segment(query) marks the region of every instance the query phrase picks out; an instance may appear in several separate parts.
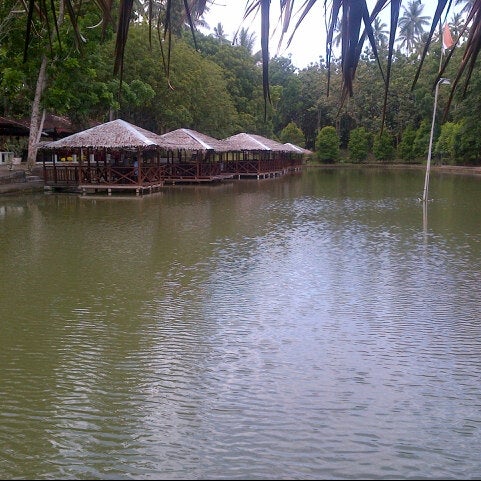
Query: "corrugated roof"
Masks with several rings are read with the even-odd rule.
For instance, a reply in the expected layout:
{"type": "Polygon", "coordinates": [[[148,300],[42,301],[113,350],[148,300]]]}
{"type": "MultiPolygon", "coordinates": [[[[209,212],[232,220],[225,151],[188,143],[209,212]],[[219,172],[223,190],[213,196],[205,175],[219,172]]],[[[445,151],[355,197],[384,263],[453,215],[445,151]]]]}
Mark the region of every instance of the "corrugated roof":
{"type": "Polygon", "coordinates": [[[92,149],[107,148],[113,149],[120,148],[135,148],[154,149],[158,147],[169,149],[176,148],[173,144],[164,139],[159,135],[152,132],[131,124],[121,119],[117,119],[91,128],[56,141],[45,143],[40,147],[47,149],[76,148],[94,148],[92,149]]]}
{"type": "Polygon", "coordinates": [[[194,150],[200,150],[204,151],[208,150],[225,151],[226,147],[222,141],[193,130],[185,128],[181,128],[176,130],[162,134],[161,137],[171,143],[176,145],[177,149],[194,150]]]}
{"type": "Polygon", "coordinates": [[[289,151],[290,149],[285,145],[273,140],[261,136],[256,134],[240,133],[227,138],[223,142],[228,146],[228,150],[236,151],[247,150],[254,150],[283,151],[289,151]]]}

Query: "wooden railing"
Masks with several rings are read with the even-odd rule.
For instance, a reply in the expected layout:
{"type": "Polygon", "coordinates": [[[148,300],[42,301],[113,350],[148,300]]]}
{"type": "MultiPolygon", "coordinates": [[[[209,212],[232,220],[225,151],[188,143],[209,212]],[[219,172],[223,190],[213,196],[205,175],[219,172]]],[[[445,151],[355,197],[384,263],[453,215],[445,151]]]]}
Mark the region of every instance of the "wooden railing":
{"type": "Polygon", "coordinates": [[[78,185],[80,180],[79,169],[79,165],[71,165],[53,164],[51,165],[44,165],[43,173],[44,177],[44,181],[46,185],[78,185]]]}
{"type": "Polygon", "coordinates": [[[258,174],[281,171],[287,168],[288,164],[284,161],[280,159],[262,159],[260,160],[253,159],[249,160],[230,160],[225,163],[225,171],[235,174],[258,174]]]}
{"type": "Polygon", "coordinates": [[[302,159],[298,158],[270,159],[230,160],[222,162],[201,162],[173,163],[157,165],[144,164],[140,167],[97,164],[83,165],[71,163],[56,163],[44,165],[44,180],[46,185],[55,186],[97,185],[128,186],[143,185],[141,186],[158,185],[164,181],[181,179],[186,180],[207,180],[229,174],[239,175],[248,174],[263,174],[273,172],[280,172],[302,164],[302,159]]]}
{"type": "Polygon", "coordinates": [[[218,162],[208,163],[202,163],[177,163],[165,164],[164,178],[165,180],[174,179],[193,179],[191,180],[206,178],[211,178],[223,174],[222,164],[218,162]]]}
{"type": "Polygon", "coordinates": [[[58,164],[44,165],[44,180],[46,185],[71,186],[83,184],[100,185],[136,185],[140,184],[145,185],[159,184],[163,181],[165,168],[165,165],[148,165],[137,168],[132,166],[98,165],[58,164]]]}

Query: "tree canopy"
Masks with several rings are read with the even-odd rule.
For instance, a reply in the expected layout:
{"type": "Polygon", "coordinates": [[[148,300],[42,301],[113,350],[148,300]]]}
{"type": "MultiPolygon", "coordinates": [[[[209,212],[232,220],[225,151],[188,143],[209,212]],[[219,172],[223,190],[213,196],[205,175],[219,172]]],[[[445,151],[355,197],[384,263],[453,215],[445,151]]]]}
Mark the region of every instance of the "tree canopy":
{"type": "MultiPolygon", "coordinates": [[[[407,4],[401,0],[324,0],[325,16],[327,20],[326,65],[330,72],[333,56],[333,42],[336,26],[340,25],[342,84],[342,102],[354,94],[353,85],[365,41],[369,43],[380,68],[380,74],[385,84],[385,109],[390,85],[393,56],[395,52],[394,45],[398,31],[404,36],[406,47],[411,48],[414,40],[428,20],[422,15],[423,0],[408,0],[407,4]],[[387,61],[382,68],[373,24],[385,8],[390,9],[389,39],[386,54],[387,61]]],[[[110,28],[115,31],[114,73],[122,76],[125,58],[125,49],[131,23],[140,17],[147,20],[151,32],[148,38],[152,43],[152,30],[156,27],[161,44],[165,46],[165,71],[170,75],[172,35],[179,32],[182,25],[188,25],[195,40],[195,24],[209,8],[208,0],[186,0],[182,1],[162,0],[120,0],[116,2],[97,0],[94,3],[101,18],[100,24],[104,33],[110,28]]],[[[481,43],[481,1],[456,0],[456,4],[464,3],[468,13],[462,33],[470,26],[466,49],[452,84],[452,96],[464,76],[465,81],[463,89],[464,94],[470,81],[481,43]]],[[[30,0],[28,4],[28,13],[25,18],[24,53],[27,57],[39,21],[45,29],[61,43],[61,34],[56,28],[58,15],[54,1],[30,0]]],[[[263,83],[264,96],[266,100],[270,99],[269,82],[269,37],[271,30],[271,0],[246,0],[245,19],[260,10],[263,83]]],[[[311,0],[304,3],[298,15],[294,15],[294,0],[280,0],[280,18],[283,34],[289,43],[314,5],[320,0],[311,0]]],[[[429,30],[424,37],[424,48],[421,53],[419,67],[413,77],[413,86],[417,81],[424,61],[443,14],[447,14],[453,4],[453,0],[437,0],[436,7],[429,30]]],[[[84,41],[83,28],[79,20],[86,3],[73,0],[62,0],[73,34],[75,45],[80,49],[84,41]]],[[[449,54],[433,82],[433,87],[441,76],[451,58],[449,54]]],[[[221,38],[223,34],[219,25],[216,32],[221,38]]],[[[5,0],[7,4],[13,0],[5,0]]]]}
{"type": "MultiPolygon", "coordinates": [[[[453,16],[451,27],[457,47],[441,52],[439,30],[432,30],[433,48],[426,50],[429,35],[420,2],[397,2],[399,22],[422,18],[412,49],[407,51],[399,35],[393,43],[392,30],[375,13],[377,8],[390,2],[377,2],[363,22],[372,22],[372,42],[366,29],[358,32],[356,53],[358,57],[351,72],[352,95],[346,92],[346,64],[351,58],[343,45],[338,56],[331,55],[303,69],[296,68],[288,57],[267,58],[267,71],[260,52],[251,52],[251,36],[247,30],[241,30],[237,38],[229,39],[219,23],[212,34],[202,34],[198,28],[210,2],[157,1],[151,16],[148,0],[133,2],[128,23],[128,40],[123,47],[120,75],[112,75],[119,58],[112,55],[119,46],[118,17],[121,3],[112,5],[110,21],[105,24],[98,3],[55,0],[32,12],[30,41],[26,50],[24,44],[28,15],[22,0],[4,0],[0,5],[0,87],[3,103],[0,107],[0,115],[26,117],[38,90],[39,70],[47,56],[44,84],[38,104],[43,108],[81,122],[89,120],[105,121],[110,112],[151,130],[163,132],[181,127],[191,128],[219,138],[245,131],[279,139],[286,138],[293,126],[298,126],[297,139],[310,149],[314,148],[319,130],[334,125],[342,148],[348,147],[352,130],[365,127],[371,148],[377,131],[387,130],[400,157],[418,162],[426,147],[426,133],[422,126],[430,123],[433,103],[433,80],[443,73],[455,83],[460,67],[471,52],[472,30],[464,26],[474,25],[473,8],[478,2],[459,2],[458,9],[471,5],[461,18],[453,16]],[[269,102],[265,103],[265,71],[269,74],[269,102]],[[403,140],[414,132],[417,136],[412,149],[403,140]],[[158,26],[162,27],[157,38],[152,36],[158,26]],[[159,23],[150,22],[156,15],[163,21],[159,23]],[[77,34],[71,26],[72,19],[76,22],[77,34]],[[77,14],[72,17],[68,14],[71,8],[77,14]],[[55,21],[50,5],[55,5],[55,21]]],[[[463,156],[477,163],[481,156],[474,127],[477,123],[477,99],[481,77],[473,64],[470,81],[470,96],[475,102],[465,102],[460,91],[455,98],[446,86],[439,90],[440,109],[454,101],[456,107],[448,116],[455,126],[451,131],[464,136],[462,141],[448,139],[457,149],[451,148],[449,157],[455,161],[463,156]]],[[[352,13],[346,7],[368,3],[361,2],[329,2],[330,7],[339,7],[336,25],[342,30],[333,33],[345,42],[342,20],[352,13]]],[[[254,7],[265,8],[264,3],[252,1],[246,4],[246,15],[254,15],[254,7]]],[[[445,2],[441,11],[446,12],[449,5],[445,2]]],[[[290,21],[302,28],[291,16],[290,21]]]]}

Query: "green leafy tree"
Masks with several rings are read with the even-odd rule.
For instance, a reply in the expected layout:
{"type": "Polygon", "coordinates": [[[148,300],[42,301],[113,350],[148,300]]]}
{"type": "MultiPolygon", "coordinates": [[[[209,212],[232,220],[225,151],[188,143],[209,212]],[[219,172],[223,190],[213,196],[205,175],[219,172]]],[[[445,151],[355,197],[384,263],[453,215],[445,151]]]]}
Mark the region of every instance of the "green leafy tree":
{"type": "Polygon", "coordinates": [[[350,133],[348,147],[350,160],[354,162],[362,162],[366,160],[369,153],[369,135],[364,127],[360,127],[353,129],[350,133]]]}
{"type": "Polygon", "coordinates": [[[398,157],[403,161],[408,163],[412,163],[416,157],[414,151],[414,144],[416,137],[416,131],[410,124],[404,131],[402,135],[402,139],[398,146],[398,157]]]}
{"type": "Polygon", "coordinates": [[[340,139],[338,134],[333,126],[326,126],[321,129],[318,134],[316,140],[316,156],[321,162],[332,163],[338,160],[340,155],[340,139]]]}
{"type": "MultiPolygon", "coordinates": [[[[257,57],[252,55],[246,48],[223,43],[212,37],[199,36],[197,44],[200,51],[210,60],[220,67],[224,78],[223,84],[225,85],[238,114],[236,132],[246,131],[272,137],[273,132],[271,116],[265,117],[265,107],[262,86],[262,70],[259,66],[257,57]]],[[[268,105],[269,115],[272,108],[268,105]]]]}
{"type": "Polygon", "coordinates": [[[331,126],[335,124],[339,111],[339,104],[340,100],[338,94],[336,94],[337,88],[341,79],[339,75],[332,76],[331,81],[331,86],[333,86],[333,91],[329,96],[327,91],[328,79],[327,71],[325,67],[320,65],[311,65],[297,74],[297,102],[291,100],[291,104],[296,104],[292,110],[296,114],[290,118],[294,120],[304,133],[306,138],[306,147],[314,149],[317,135],[320,129],[326,126],[331,126]]]}
{"type": "Polygon", "coordinates": [[[289,58],[276,56],[269,62],[269,67],[271,82],[271,100],[273,108],[273,126],[275,131],[279,132],[291,122],[299,126],[303,109],[302,108],[301,81],[298,76],[295,68],[289,58]]]}
{"type": "Polygon", "coordinates": [[[448,163],[452,164],[455,163],[456,151],[461,125],[453,122],[447,122],[441,126],[441,131],[434,150],[435,155],[440,158],[442,163],[448,163]]]}
{"type": "Polygon", "coordinates": [[[305,137],[302,131],[294,122],[290,122],[281,132],[279,138],[282,143],[291,143],[301,147],[305,147],[305,137]]]}
{"type": "Polygon", "coordinates": [[[375,18],[373,25],[373,33],[376,44],[379,50],[385,50],[387,46],[389,36],[389,32],[387,29],[387,25],[379,18],[375,18]]]}
{"type": "Polygon", "coordinates": [[[420,124],[419,128],[417,129],[416,134],[413,145],[413,154],[415,158],[426,158],[428,152],[430,135],[430,124],[427,120],[423,120],[420,124]]]}
{"type": "Polygon", "coordinates": [[[477,122],[473,125],[468,122],[465,119],[461,124],[458,131],[455,134],[455,139],[454,143],[456,152],[456,161],[462,161],[463,164],[474,165],[481,163],[481,126],[479,122],[477,122]]]}
{"type": "Polygon", "coordinates": [[[389,161],[393,159],[395,150],[394,149],[392,136],[386,131],[383,131],[380,135],[376,135],[374,139],[373,148],[373,153],[376,159],[380,161],[385,162],[389,161]]]}
{"type": "MultiPolygon", "coordinates": [[[[151,49],[142,41],[149,28],[146,24],[137,25],[133,24],[125,53],[126,65],[123,82],[127,86],[122,91],[118,115],[135,124],[156,132],[164,132],[183,127],[190,128],[218,138],[223,138],[234,133],[239,124],[239,116],[232,96],[228,89],[225,70],[210,58],[206,58],[198,54],[190,43],[178,38],[172,48],[171,54],[173,61],[168,79],[162,67],[162,54],[159,46],[153,43],[151,49]],[[187,70],[184,65],[190,65],[187,70]],[[152,89],[154,96],[150,96],[152,89]]],[[[110,78],[108,58],[112,47],[106,44],[103,52],[105,68],[103,73],[104,79],[110,78]]],[[[222,44],[221,49],[228,48],[233,57],[246,55],[245,49],[222,44]]]]}
{"type": "MultiPolygon", "coordinates": [[[[181,1],[147,0],[136,2],[129,0],[120,0],[113,2],[86,2],[30,0],[22,3],[28,11],[25,19],[22,37],[26,52],[31,54],[35,34],[40,31],[44,40],[39,57],[53,51],[51,40],[57,39],[53,26],[52,18],[58,6],[67,3],[68,23],[66,30],[75,38],[78,47],[83,43],[82,28],[78,25],[83,16],[86,5],[95,9],[102,15],[102,27],[116,31],[113,74],[119,74],[125,69],[124,52],[130,32],[129,26],[130,22],[138,22],[152,12],[155,18],[149,19],[149,25],[156,25],[168,51],[166,57],[166,70],[170,72],[170,41],[172,34],[179,34],[189,28],[193,31],[201,23],[203,13],[208,11],[209,3],[204,0],[181,1]],[[45,35],[47,31],[53,33],[45,35]]],[[[400,17],[402,2],[377,1],[372,8],[367,0],[353,2],[331,2],[330,12],[326,11],[328,22],[328,33],[326,45],[327,72],[332,73],[339,69],[341,80],[337,86],[341,88],[341,105],[354,94],[354,82],[360,57],[363,53],[364,42],[375,42],[372,35],[365,35],[364,23],[370,18],[371,25],[383,14],[385,3],[391,3],[390,37],[396,37],[409,48],[417,36],[428,47],[436,26],[445,14],[449,12],[453,2],[438,0],[429,34],[425,38],[421,32],[428,19],[422,15],[423,0],[412,0],[400,17]],[[339,29],[342,46],[340,59],[333,55],[333,36],[341,18],[348,28],[339,29]]],[[[476,47],[481,43],[481,1],[464,2],[471,7],[469,17],[471,33],[467,40],[466,53],[455,74],[457,81],[452,83],[454,89],[463,84],[460,80],[467,68],[471,72],[481,49],[476,47]]],[[[255,0],[246,4],[246,17],[252,16],[260,10],[259,20],[263,27],[261,36],[262,68],[262,87],[264,99],[268,99],[269,49],[271,1],[255,0]]],[[[385,92],[381,97],[388,100],[393,68],[397,59],[394,42],[390,42],[386,51],[372,52],[380,63],[386,63],[385,92]]],[[[298,16],[291,16],[294,0],[281,1],[280,15],[283,31],[287,32],[291,21],[294,17],[303,18],[311,12],[316,0],[304,4],[298,16]]],[[[431,56],[429,47],[420,52],[420,61],[414,77],[415,82],[425,74],[419,75],[426,59],[431,56]]],[[[386,101],[383,105],[382,128],[388,107],[386,101]]],[[[153,38],[150,34],[144,40],[147,44],[153,38]]],[[[2,4],[11,5],[13,0],[4,0],[2,4]]],[[[298,122],[308,138],[308,134],[302,123],[298,122]]],[[[302,28],[302,24],[297,24],[293,29],[302,28]]],[[[62,31],[57,38],[62,39],[62,31]]],[[[467,75],[467,84],[471,76],[467,75]]]]}
{"type": "Polygon", "coordinates": [[[226,32],[225,31],[223,25],[219,22],[215,28],[214,26],[214,34],[215,36],[220,42],[225,43],[229,43],[226,32]]]}

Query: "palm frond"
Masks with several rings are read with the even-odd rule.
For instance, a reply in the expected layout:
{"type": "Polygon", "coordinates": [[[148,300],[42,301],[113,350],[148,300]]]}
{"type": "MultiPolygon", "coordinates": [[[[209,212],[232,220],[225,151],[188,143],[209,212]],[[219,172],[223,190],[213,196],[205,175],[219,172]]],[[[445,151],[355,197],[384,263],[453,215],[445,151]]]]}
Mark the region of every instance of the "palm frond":
{"type": "MultiPolygon", "coordinates": [[[[481,0],[475,0],[468,17],[462,33],[467,29],[468,25],[472,24],[466,43],[466,48],[452,85],[447,105],[445,109],[444,118],[446,118],[456,90],[464,74],[466,74],[462,95],[466,95],[469,84],[477,58],[481,49],[481,0]]],[[[455,49],[453,49],[446,60],[436,82],[440,78],[445,67],[449,61],[455,49]]]]}
{"type": "MultiPolygon", "coordinates": [[[[422,53],[419,65],[412,83],[412,88],[414,88],[419,78],[420,73],[422,69],[423,63],[428,52],[431,42],[434,33],[436,28],[440,23],[440,21],[442,14],[446,8],[447,3],[448,5],[448,0],[438,0],[438,4],[435,11],[432,21],[431,27],[422,53]]],[[[453,0],[449,0],[448,11],[451,4],[453,0]]]]}
{"type": "MultiPolygon", "coordinates": [[[[333,54],[333,37],[336,25],[340,20],[342,83],[341,97],[343,102],[354,93],[354,81],[364,42],[368,38],[385,84],[384,106],[386,107],[387,94],[391,77],[391,67],[402,0],[377,0],[371,13],[368,12],[367,0],[324,0],[324,8],[326,23],[326,62],[328,74],[328,94],[330,86],[330,71],[333,54]],[[388,55],[384,72],[374,38],[372,23],[389,3],[391,8],[389,33],[388,55]]],[[[114,8],[118,15],[115,50],[114,73],[122,78],[125,48],[129,32],[134,0],[93,0],[101,12],[103,29],[112,24],[114,8]]],[[[451,99],[463,76],[465,77],[463,96],[466,92],[481,49],[481,0],[473,0],[467,22],[472,24],[466,43],[466,49],[452,86],[451,99]]],[[[34,18],[38,17],[49,34],[50,41],[55,37],[60,41],[54,0],[25,0],[27,13],[24,54],[26,60],[33,33],[34,18]],[[55,25],[55,34],[51,26],[52,20],[55,25]]],[[[271,0],[246,0],[244,20],[260,10],[261,16],[261,44],[264,99],[266,103],[270,101],[269,88],[269,47],[271,0]]],[[[173,0],[165,0],[162,4],[164,8],[157,20],[157,31],[163,30],[163,35],[159,35],[159,40],[167,44],[167,52],[163,52],[164,68],[169,78],[171,56],[173,0]]],[[[443,12],[448,12],[454,0],[438,0],[431,26],[421,57],[421,61],[413,80],[413,88],[418,79],[432,39],[443,12]]],[[[193,15],[200,16],[206,8],[208,0],[182,0],[187,22],[194,37],[193,15]]],[[[280,0],[280,19],[282,26],[281,38],[288,32],[289,25],[293,20],[294,0],[280,0]]],[[[75,0],[64,0],[77,45],[81,46],[81,37],[78,27],[76,5],[75,0]]],[[[288,46],[304,20],[318,0],[304,0],[299,9],[300,14],[296,21],[293,31],[288,40],[288,46]]],[[[149,11],[149,41],[151,41],[150,29],[152,28],[154,0],[146,0],[149,11]]],[[[452,56],[448,55],[438,79],[452,56]]]]}

